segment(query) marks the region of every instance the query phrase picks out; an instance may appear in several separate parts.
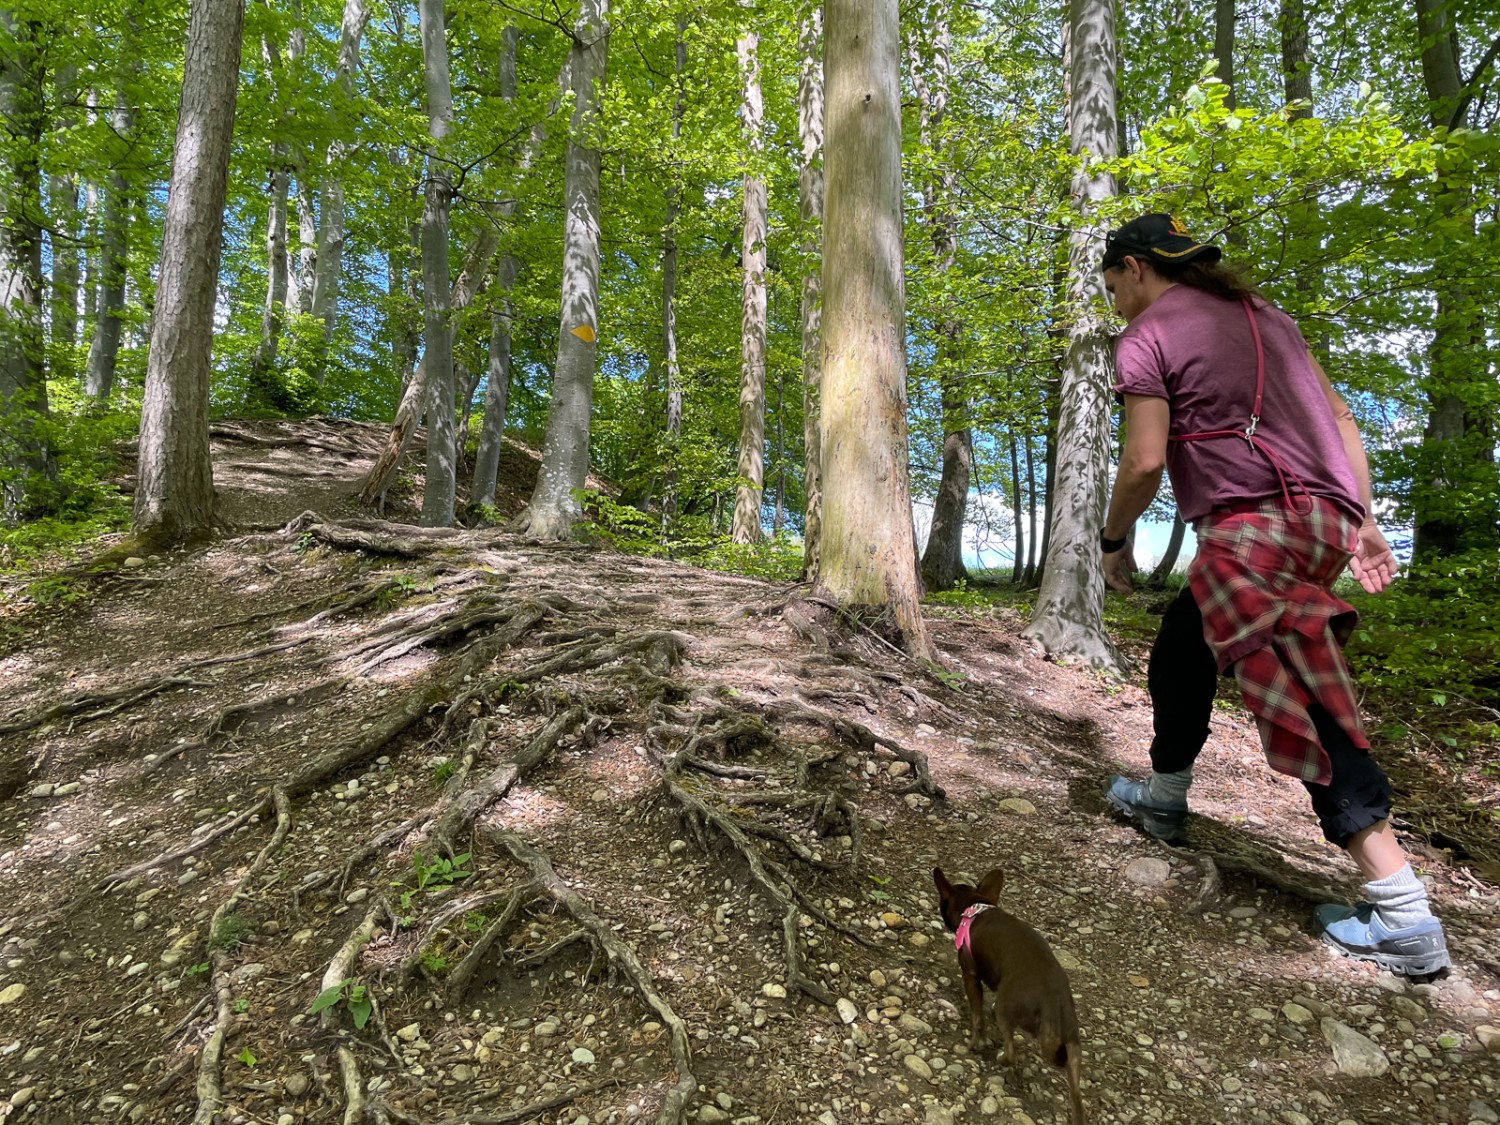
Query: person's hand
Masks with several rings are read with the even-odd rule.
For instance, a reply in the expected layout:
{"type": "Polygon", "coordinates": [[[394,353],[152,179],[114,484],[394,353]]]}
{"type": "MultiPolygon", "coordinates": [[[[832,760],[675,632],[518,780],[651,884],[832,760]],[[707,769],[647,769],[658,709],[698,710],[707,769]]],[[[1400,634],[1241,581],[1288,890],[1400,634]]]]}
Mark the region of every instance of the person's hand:
{"type": "Polygon", "coordinates": [[[1133,554],[1128,544],[1125,548],[1102,556],[1102,565],[1105,582],[1109,588],[1122,593],[1129,593],[1133,591],[1132,575],[1134,570],[1133,554]]]}
{"type": "Polygon", "coordinates": [[[1359,530],[1358,544],[1348,566],[1354,577],[1369,594],[1381,593],[1394,579],[1398,570],[1398,564],[1388,543],[1377,525],[1372,521],[1366,521],[1359,530]]]}

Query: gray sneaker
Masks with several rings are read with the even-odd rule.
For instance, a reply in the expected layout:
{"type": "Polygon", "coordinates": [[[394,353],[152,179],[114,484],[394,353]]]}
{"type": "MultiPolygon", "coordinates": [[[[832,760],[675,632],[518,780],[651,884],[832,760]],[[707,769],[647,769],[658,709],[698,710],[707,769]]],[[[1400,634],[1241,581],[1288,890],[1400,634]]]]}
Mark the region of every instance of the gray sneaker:
{"type": "Polygon", "coordinates": [[[1399,930],[1391,930],[1384,926],[1372,903],[1362,903],[1355,907],[1328,904],[1319,907],[1315,915],[1324,942],[1343,956],[1370,961],[1391,972],[1411,976],[1425,976],[1449,967],[1450,961],[1441,924],[1436,917],[1430,916],[1417,925],[1399,930]]]}
{"type": "Polygon", "coordinates": [[[1115,774],[1111,779],[1105,798],[1111,806],[1129,818],[1139,820],[1144,831],[1154,838],[1170,841],[1181,837],[1188,812],[1186,801],[1175,804],[1163,804],[1153,799],[1149,794],[1146,783],[1115,774]]]}

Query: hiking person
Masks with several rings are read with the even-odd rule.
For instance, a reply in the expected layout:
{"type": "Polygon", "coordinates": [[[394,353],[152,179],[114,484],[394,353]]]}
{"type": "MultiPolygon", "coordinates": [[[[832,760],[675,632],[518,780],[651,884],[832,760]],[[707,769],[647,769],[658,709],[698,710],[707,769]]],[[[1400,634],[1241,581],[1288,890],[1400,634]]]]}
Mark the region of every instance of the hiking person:
{"type": "Polygon", "coordinates": [[[1325,838],[1347,851],[1366,880],[1360,906],[1323,905],[1315,913],[1324,941],[1340,953],[1412,975],[1426,975],[1449,965],[1444,932],[1389,825],[1391,783],[1369,752],[1343,648],[1358,614],[1330,590],[1346,565],[1367,592],[1380,593],[1396,575],[1395,557],[1372,517],[1368,462],[1352,413],[1321,369],[1294,322],[1222,261],[1219,247],[1194,240],[1176,218],[1152,212],[1108,234],[1103,262],[1104,282],[1127,326],[1117,343],[1117,390],[1123,397],[1126,433],[1101,540],[1105,581],[1117,591],[1131,589],[1125,535],[1154,499],[1165,466],[1183,519],[1194,527],[1198,544],[1183,590],[1167,610],[1151,653],[1147,680],[1153,711],[1152,771],[1144,782],[1115,775],[1106,794],[1110,804],[1162,839],[1177,835],[1186,818],[1193,765],[1207,738],[1218,674],[1232,672],[1258,725],[1269,765],[1305,785],[1325,838]]]}

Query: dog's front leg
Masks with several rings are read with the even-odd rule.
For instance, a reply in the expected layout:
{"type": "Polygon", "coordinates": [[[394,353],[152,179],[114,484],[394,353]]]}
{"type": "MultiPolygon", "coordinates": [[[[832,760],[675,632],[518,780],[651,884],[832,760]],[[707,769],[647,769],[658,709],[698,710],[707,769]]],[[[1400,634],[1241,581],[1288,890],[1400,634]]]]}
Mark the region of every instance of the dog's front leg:
{"type": "Polygon", "coordinates": [[[981,1051],[985,1047],[983,1004],[983,986],[976,973],[966,972],[963,975],[963,982],[970,1009],[971,1021],[970,1050],[981,1051]]]}

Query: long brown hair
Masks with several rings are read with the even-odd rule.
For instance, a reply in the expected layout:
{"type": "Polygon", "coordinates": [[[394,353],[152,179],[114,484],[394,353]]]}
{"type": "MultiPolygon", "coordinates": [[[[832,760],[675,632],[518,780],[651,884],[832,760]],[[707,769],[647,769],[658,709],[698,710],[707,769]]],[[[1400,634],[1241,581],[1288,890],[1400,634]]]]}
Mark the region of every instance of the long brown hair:
{"type": "Polygon", "coordinates": [[[1202,290],[1228,300],[1250,299],[1265,302],[1265,296],[1238,266],[1228,264],[1223,261],[1206,262],[1201,259],[1179,264],[1167,264],[1142,256],[1137,260],[1144,260],[1160,275],[1167,280],[1193,288],[1202,290]]]}

